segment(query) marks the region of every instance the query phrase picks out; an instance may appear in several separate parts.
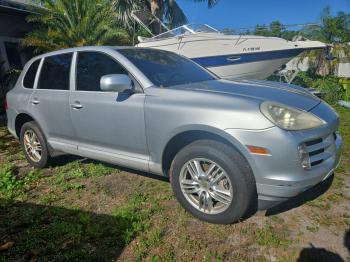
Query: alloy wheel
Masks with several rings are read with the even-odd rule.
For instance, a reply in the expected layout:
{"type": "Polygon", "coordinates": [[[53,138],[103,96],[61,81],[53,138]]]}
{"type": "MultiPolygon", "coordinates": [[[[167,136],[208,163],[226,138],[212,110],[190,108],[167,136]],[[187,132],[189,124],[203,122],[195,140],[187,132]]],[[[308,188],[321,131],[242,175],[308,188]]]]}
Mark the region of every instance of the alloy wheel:
{"type": "Polygon", "coordinates": [[[232,185],[229,177],[225,171],[216,163],[210,160],[202,158],[196,158],[187,162],[181,169],[179,179],[181,189],[183,194],[190,204],[198,210],[207,214],[218,214],[224,212],[231,204],[233,197],[232,185]]]}
{"type": "Polygon", "coordinates": [[[40,141],[38,137],[33,130],[26,130],[23,137],[23,140],[25,151],[28,157],[34,162],[38,162],[41,160],[42,156],[42,149],[40,141]]]}

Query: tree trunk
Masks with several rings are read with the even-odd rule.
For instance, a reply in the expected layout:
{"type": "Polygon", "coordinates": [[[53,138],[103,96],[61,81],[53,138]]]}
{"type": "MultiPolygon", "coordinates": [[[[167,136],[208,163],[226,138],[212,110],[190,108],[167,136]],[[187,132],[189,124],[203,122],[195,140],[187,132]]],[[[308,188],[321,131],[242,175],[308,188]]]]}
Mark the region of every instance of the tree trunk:
{"type": "MultiPolygon", "coordinates": [[[[151,0],[151,11],[152,15],[156,17],[161,21],[163,20],[163,13],[164,9],[163,4],[163,0],[151,0]]],[[[151,25],[151,29],[153,34],[157,35],[161,33],[162,33],[162,28],[160,24],[156,21],[154,21],[151,25]]]]}

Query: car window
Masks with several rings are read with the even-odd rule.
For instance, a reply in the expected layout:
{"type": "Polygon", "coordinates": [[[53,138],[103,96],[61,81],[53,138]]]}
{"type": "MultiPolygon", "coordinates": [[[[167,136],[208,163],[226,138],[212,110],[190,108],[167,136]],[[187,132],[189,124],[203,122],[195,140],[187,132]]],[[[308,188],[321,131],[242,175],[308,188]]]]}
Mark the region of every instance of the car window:
{"type": "Polygon", "coordinates": [[[98,52],[84,52],[78,52],[77,64],[76,83],[76,89],[83,91],[102,91],[100,88],[100,80],[102,76],[110,74],[129,74],[122,65],[109,56],[98,52]]]}
{"type": "Polygon", "coordinates": [[[69,90],[69,86],[70,68],[72,57],[72,53],[50,56],[44,58],[43,66],[42,66],[38,85],[37,89],[42,89],[65,90],[69,90]]]}
{"type": "Polygon", "coordinates": [[[165,87],[177,85],[201,82],[215,79],[215,77],[207,71],[189,59],[167,51],[150,49],[136,48],[117,49],[117,51],[123,55],[129,60],[154,84],[160,87],[165,87]]]}
{"type": "Polygon", "coordinates": [[[23,81],[23,85],[25,88],[29,88],[32,89],[34,85],[35,78],[37,70],[41,60],[39,59],[35,61],[30,65],[30,66],[25,75],[23,81]]]}

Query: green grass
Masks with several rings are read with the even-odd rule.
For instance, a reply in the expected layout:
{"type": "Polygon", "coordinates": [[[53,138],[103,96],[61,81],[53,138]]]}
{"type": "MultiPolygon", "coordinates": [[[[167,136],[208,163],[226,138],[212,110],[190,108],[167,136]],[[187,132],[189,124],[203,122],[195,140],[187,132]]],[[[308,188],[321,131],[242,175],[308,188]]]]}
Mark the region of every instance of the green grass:
{"type": "Polygon", "coordinates": [[[326,197],[322,196],[320,197],[315,199],[311,201],[306,203],[308,205],[314,207],[316,207],[323,210],[329,210],[331,208],[331,204],[326,197]]]}
{"type": "Polygon", "coordinates": [[[319,227],[317,226],[307,226],[306,229],[311,232],[314,233],[319,231],[319,227]]]}
{"type": "Polygon", "coordinates": [[[223,261],[224,257],[223,254],[221,254],[215,251],[213,252],[212,250],[210,253],[209,251],[204,260],[205,261],[209,261],[207,262],[211,261],[209,262],[214,261],[223,261]]]}
{"type": "Polygon", "coordinates": [[[23,184],[19,181],[14,173],[16,167],[12,164],[4,164],[0,166],[0,195],[2,198],[9,199],[13,198],[19,194],[23,187],[23,184]]]}
{"type": "Polygon", "coordinates": [[[275,230],[273,226],[271,224],[267,223],[262,228],[258,228],[255,232],[255,239],[257,244],[263,246],[279,247],[283,246],[287,246],[291,243],[290,242],[286,233],[282,230],[275,230]]]}
{"type": "Polygon", "coordinates": [[[64,192],[66,192],[74,190],[78,193],[86,188],[86,186],[82,180],[94,177],[100,177],[108,175],[114,173],[114,174],[119,172],[119,169],[114,169],[105,165],[106,164],[91,162],[85,163],[81,160],[76,160],[59,167],[54,168],[55,175],[51,176],[49,179],[49,183],[57,187],[55,188],[60,188],[64,192]]]}
{"type": "Polygon", "coordinates": [[[129,243],[137,233],[145,230],[150,226],[146,222],[147,220],[153,212],[152,208],[143,209],[143,206],[148,199],[147,195],[141,193],[133,195],[129,200],[128,204],[120,208],[117,208],[112,211],[112,216],[116,217],[120,221],[119,223],[123,239],[125,244],[129,243]]]}
{"type": "Polygon", "coordinates": [[[109,167],[104,164],[100,163],[90,163],[86,165],[85,166],[85,173],[86,173],[88,177],[95,176],[99,177],[111,174],[112,172],[114,173],[119,172],[119,170],[114,168],[115,169],[113,169],[109,167]]]}
{"type": "Polygon", "coordinates": [[[63,191],[66,192],[73,190],[77,191],[78,192],[79,192],[87,187],[86,186],[86,185],[79,183],[66,183],[68,184],[64,184],[64,186],[62,188],[63,191]]]}
{"type": "Polygon", "coordinates": [[[39,196],[38,202],[39,204],[46,205],[50,205],[55,202],[59,200],[61,198],[54,193],[55,192],[50,192],[45,194],[40,197],[39,196]]]}
{"type": "Polygon", "coordinates": [[[22,177],[16,174],[16,166],[13,164],[0,164],[0,198],[7,199],[14,199],[23,195],[25,191],[29,189],[34,181],[38,180],[40,176],[40,172],[36,170],[32,170],[22,177]]]}

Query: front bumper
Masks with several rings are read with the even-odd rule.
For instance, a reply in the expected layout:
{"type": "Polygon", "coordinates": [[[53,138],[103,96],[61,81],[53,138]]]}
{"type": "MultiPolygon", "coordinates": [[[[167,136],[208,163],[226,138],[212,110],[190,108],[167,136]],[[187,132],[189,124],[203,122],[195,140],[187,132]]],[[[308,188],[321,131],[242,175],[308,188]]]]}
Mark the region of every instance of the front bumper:
{"type": "Polygon", "coordinates": [[[248,130],[230,129],[224,130],[228,133],[243,145],[251,145],[266,148],[270,151],[271,155],[262,155],[252,154],[247,150],[243,153],[249,162],[255,177],[260,209],[265,209],[272,204],[276,204],[287,200],[301,193],[325,180],[332,175],[340,160],[342,143],[342,139],[337,131],[339,124],[338,115],[327,105],[322,103],[311,111],[326,121],[328,124],[320,128],[300,131],[286,131],[277,127],[261,130],[248,130]],[[313,165],[309,171],[302,168],[301,162],[298,150],[298,146],[304,143],[308,144],[312,154],[313,165]]]}
{"type": "Polygon", "coordinates": [[[311,201],[317,198],[323,194],[329,189],[332,184],[334,178],[334,173],[322,181],[315,185],[309,188],[297,195],[293,197],[286,199],[274,201],[269,200],[265,200],[259,199],[258,202],[258,208],[261,210],[268,210],[268,214],[267,212],[266,215],[272,215],[280,213],[297,207],[309,201],[311,201]]]}

